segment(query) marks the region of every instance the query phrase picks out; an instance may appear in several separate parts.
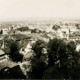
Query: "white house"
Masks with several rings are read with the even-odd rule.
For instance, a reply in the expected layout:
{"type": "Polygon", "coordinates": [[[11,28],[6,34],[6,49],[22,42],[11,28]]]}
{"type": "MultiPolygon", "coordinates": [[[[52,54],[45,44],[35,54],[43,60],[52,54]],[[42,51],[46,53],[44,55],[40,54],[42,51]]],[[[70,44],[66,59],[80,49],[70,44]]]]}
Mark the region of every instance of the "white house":
{"type": "Polygon", "coordinates": [[[61,28],[60,30],[59,28],[58,34],[60,37],[61,38],[67,38],[65,39],[69,40],[69,33],[70,33],[68,28],[61,28]]]}
{"type": "Polygon", "coordinates": [[[1,30],[4,31],[2,33],[3,35],[8,34],[8,29],[6,28],[1,30]]]}
{"type": "Polygon", "coordinates": [[[27,46],[26,45],[25,51],[26,53],[31,51],[32,46],[31,45],[29,42],[27,46]]]}
{"type": "Polygon", "coordinates": [[[0,49],[0,62],[2,62],[2,61],[7,59],[8,57],[3,50],[0,49]]]}
{"type": "Polygon", "coordinates": [[[57,36],[61,38],[64,38],[62,31],[59,29],[57,31],[57,36]]]}
{"type": "Polygon", "coordinates": [[[76,45],[76,50],[79,51],[80,49],[80,44],[76,45]]]}
{"type": "Polygon", "coordinates": [[[31,52],[31,49],[32,47],[30,43],[28,43],[26,47],[25,47],[23,51],[23,46],[20,50],[20,53],[24,55],[28,54],[27,53],[31,52]]]}

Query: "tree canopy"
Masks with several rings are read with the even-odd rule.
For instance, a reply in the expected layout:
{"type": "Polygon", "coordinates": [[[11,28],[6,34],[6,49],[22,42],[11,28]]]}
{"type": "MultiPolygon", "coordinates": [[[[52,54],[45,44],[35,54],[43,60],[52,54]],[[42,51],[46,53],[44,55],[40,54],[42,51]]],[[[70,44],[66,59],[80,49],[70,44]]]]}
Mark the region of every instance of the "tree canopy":
{"type": "Polygon", "coordinates": [[[29,30],[29,27],[21,27],[16,30],[22,31],[26,31],[29,30]]]}
{"type": "MultiPolygon", "coordinates": [[[[53,38],[55,39],[50,40],[48,44],[45,44],[47,45],[46,49],[47,47],[47,52],[48,64],[45,64],[45,66],[43,66],[44,70],[40,69],[40,67],[43,65],[41,65],[44,61],[43,62],[41,57],[44,57],[42,56],[41,55],[41,51],[43,47],[42,48],[43,42],[41,41],[37,41],[33,47],[34,54],[35,54],[38,56],[35,56],[38,58],[35,58],[32,60],[33,62],[32,66],[32,72],[34,72],[34,67],[35,66],[36,71],[40,71],[39,72],[35,72],[36,73],[37,73],[41,72],[41,76],[40,76],[37,78],[44,79],[71,79],[69,80],[76,79],[80,79],[79,72],[80,74],[80,62],[79,57],[80,59],[79,52],[76,51],[76,46],[75,42],[72,41],[67,43],[68,42],[66,42],[61,39],[53,38]],[[35,59],[35,61],[33,61],[33,60],[35,59]],[[40,55],[38,55],[36,54],[38,54],[40,55]],[[34,65],[33,67],[33,63],[34,65]],[[41,71],[42,70],[42,73],[41,71]]],[[[43,46],[45,47],[45,45],[43,46]]],[[[35,73],[34,75],[36,75],[35,73]]],[[[36,79],[36,76],[35,77],[36,79]]]]}
{"type": "Polygon", "coordinates": [[[52,29],[57,30],[61,27],[57,25],[53,25],[52,29]]]}
{"type": "Polygon", "coordinates": [[[13,42],[10,42],[8,46],[9,46],[10,51],[9,56],[14,62],[22,61],[23,57],[23,55],[19,53],[20,45],[15,41],[11,41],[13,42]]]}
{"type": "Polygon", "coordinates": [[[30,78],[35,79],[41,79],[43,75],[43,73],[47,66],[45,62],[46,57],[45,56],[44,54],[43,56],[43,50],[42,52],[43,48],[47,47],[46,46],[46,43],[44,41],[40,40],[37,40],[39,41],[35,41],[37,42],[33,44],[32,49],[34,52],[34,56],[31,61],[32,71],[31,73],[32,77],[30,78]]]}

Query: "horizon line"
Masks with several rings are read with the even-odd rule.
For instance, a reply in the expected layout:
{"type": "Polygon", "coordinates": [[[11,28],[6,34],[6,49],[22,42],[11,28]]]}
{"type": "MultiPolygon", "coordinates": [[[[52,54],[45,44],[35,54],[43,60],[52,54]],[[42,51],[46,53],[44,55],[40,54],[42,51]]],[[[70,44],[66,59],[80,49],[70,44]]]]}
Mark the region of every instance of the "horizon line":
{"type": "Polygon", "coordinates": [[[69,17],[21,17],[11,18],[1,19],[0,22],[7,22],[12,21],[10,22],[15,21],[21,21],[34,20],[46,20],[44,21],[48,20],[52,20],[57,21],[55,20],[63,21],[67,20],[67,21],[71,20],[69,21],[80,21],[80,17],[71,17],[67,16],[69,17]]]}

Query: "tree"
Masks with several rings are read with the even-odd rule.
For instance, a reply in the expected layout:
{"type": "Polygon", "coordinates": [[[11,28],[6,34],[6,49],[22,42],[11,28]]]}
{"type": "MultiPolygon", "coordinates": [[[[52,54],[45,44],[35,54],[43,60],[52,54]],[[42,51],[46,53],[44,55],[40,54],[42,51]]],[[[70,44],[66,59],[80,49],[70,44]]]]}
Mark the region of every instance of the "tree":
{"type": "Polygon", "coordinates": [[[31,33],[37,33],[37,29],[33,29],[32,28],[31,33]]]}
{"type": "MultiPolygon", "coordinates": [[[[75,42],[71,41],[72,42],[65,42],[64,40],[55,38],[51,40],[50,40],[48,44],[46,44],[47,48],[47,54],[48,62],[47,62],[48,64],[45,63],[45,59],[43,61],[42,59],[43,55],[42,50],[45,46],[46,45],[42,46],[44,43],[44,42],[40,40],[35,43],[32,48],[34,52],[35,55],[31,61],[32,70],[31,75],[33,75],[32,78],[35,79],[64,79],[62,80],[66,79],[70,79],[71,80],[76,79],[80,79],[80,75],[79,77],[80,71],[80,58],[79,60],[80,56],[80,52],[78,52],[76,51],[76,47],[75,42]]],[[[47,57],[43,57],[45,58],[47,57]]]]}
{"type": "Polygon", "coordinates": [[[80,24],[78,24],[76,23],[75,25],[77,29],[80,29],[80,24]]]}
{"type": "Polygon", "coordinates": [[[33,44],[32,49],[33,50],[35,55],[38,60],[42,54],[42,49],[46,47],[46,43],[44,41],[40,40],[38,40],[38,42],[37,40],[35,44],[33,44]]]}
{"type": "Polygon", "coordinates": [[[66,57],[65,53],[66,55],[66,44],[63,42],[64,41],[56,38],[54,39],[49,41],[48,45],[48,49],[49,61],[49,66],[53,66],[57,60],[62,59],[60,57],[64,58],[65,57],[66,57]]]}
{"type": "MultiPolygon", "coordinates": [[[[47,65],[45,61],[43,61],[47,58],[45,57],[43,57],[43,51],[42,53],[43,48],[47,47],[46,46],[46,43],[44,41],[40,40],[38,40],[38,42],[37,40],[35,44],[33,44],[32,49],[34,52],[34,56],[31,61],[31,65],[32,69],[31,76],[32,79],[41,79],[43,75],[43,73],[47,67],[47,65]],[[43,58],[44,58],[44,59],[43,60],[43,58]]],[[[45,54],[44,53],[44,55],[45,55],[45,54]]]]}
{"type": "Polygon", "coordinates": [[[0,34],[3,34],[3,30],[2,31],[1,29],[0,34]]]}
{"type": "Polygon", "coordinates": [[[79,79],[80,77],[79,75],[80,69],[79,54],[77,51],[76,53],[75,46],[74,42],[71,42],[67,43],[60,39],[55,38],[55,39],[49,41],[48,46],[48,55],[49,61],[47,70],[45,71],[43,77],[47,79],[47,77],[51,79],[51,78],[53,79],[57,78],[55,79],[79,79]],[[79,72],[78,73],[78,74],[75,73],[79,72]],[[50,75],[48,75],[49,72],[50,75]]]}
{"type": "Polygon", "coordinates": [[[19,53],[20,45],[15,41],[13,41],[9,43],[10,53],[9,52],[9,57],[15,62],[22,61],[23,57],[23,55],[19,53]]]}
{"type": "Polygon", "coordinates": [[[56,31],[61,27],[57,25],[53,25],[52,29],[54,29],[56,31]]]}
{"type": "Polygon", "coordinates": [[[34,79],[42,79],[43,73],[45,71],[46,67],[47,67],[45,62],[44,62],[39,59],[38,60],[34,60],[36,61],[32,63],[32,67],[31,78],[34,79]]]}
{"type": "Polygon", "coordinates": [[[21,27],[16,30],[22,31],[26,31],[29,30],[29,27],[21,27]]]}
{"type": "Polygon", "coordinates": [[[58,32],[57,32],[60,28],[60,26],[55,24],[55,26],[54,24],[52,28],[55,32],[56,37],[58,37],[58,32]]]}

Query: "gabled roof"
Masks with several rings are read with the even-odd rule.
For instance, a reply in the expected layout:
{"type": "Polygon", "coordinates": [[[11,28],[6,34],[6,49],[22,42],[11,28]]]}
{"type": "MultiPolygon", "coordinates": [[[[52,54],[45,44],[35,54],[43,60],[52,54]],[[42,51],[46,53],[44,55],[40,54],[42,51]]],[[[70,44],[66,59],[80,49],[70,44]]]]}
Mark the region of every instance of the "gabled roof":
{"type": "Polygon", "coordinates": [[[0,55],[2,55],[6,53],[4,51],[0,49],[0,55]]]}

